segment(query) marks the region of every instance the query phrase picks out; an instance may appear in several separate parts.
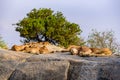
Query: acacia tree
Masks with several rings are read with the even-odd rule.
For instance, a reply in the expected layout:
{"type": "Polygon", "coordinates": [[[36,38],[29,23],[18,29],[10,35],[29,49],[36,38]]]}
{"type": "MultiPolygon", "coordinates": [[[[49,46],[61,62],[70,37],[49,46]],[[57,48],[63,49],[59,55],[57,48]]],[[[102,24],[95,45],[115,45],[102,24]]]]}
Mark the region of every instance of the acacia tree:
{"type": "Polygon", "coordinates": [[[24,38],[25,38],[23,42],[37,41],[41,42],[42,41],[47,41],[54,44],[57,44],[65,46],[72,44],[78,44],[78,41],[80,45],[80,38],[77,36],[80,35],[81,31],[81,30],[78,24],[74,23],[72,23],[66,20],[66,19],[61,12],[58,12],[54,13],[53,10],[45,8],[39,8],[41,9],[36,9],[30,10],[32,11],[28,13],[27,16],[17,23],[16,22],[17,28],[16,26],[16,31],[20,32],[20,36],[24,38]]]}
{"type": "Polygon", "coordinates": [[[114,32],[112,31],[107,31],[99,32],[96,30],[92,30],[92,32],[93,33],[89,34],[87,42],[87,45],[91,47],[96,48],[96,47],[99,48],[107,48],[111,49],[113,53],[120,53],[120,47],[119,43],[116,42],[116,38],[114,36],[114,32]]]}

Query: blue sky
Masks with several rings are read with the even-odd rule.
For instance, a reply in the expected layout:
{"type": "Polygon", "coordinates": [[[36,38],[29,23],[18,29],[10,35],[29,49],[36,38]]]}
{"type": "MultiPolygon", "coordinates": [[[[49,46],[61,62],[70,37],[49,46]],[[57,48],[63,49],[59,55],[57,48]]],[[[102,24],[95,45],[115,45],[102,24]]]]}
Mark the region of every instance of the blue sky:
{"type": "Polygon", "coordinates": [[[29,12],[34,8],[38,8],[36,9],[43,8],[50,8],[56,12],[57,11],[61,11],[67,19],[68,20],[71,22],[74,22],[80,25],[80,27],[82,30],[83,31],[81,35],[82,37],[87,38],[88,35],[91,31],[91,29],[96,29],[99,31],[113,30],[115,32],[115,36],[119,42],[120,40],[120,35],[119,37],[120,31],[120,0],[0,0],[0,33],[5,41],[9,46],[12,46],[14,44],[20,44],[20,41],[18,40],[22,39],[19,37],[19,33],[15,31],[15,26],[12,26],[12,24],[16,23],[20,20],[24,18],[27,15],[25,14],[29,12]]]}

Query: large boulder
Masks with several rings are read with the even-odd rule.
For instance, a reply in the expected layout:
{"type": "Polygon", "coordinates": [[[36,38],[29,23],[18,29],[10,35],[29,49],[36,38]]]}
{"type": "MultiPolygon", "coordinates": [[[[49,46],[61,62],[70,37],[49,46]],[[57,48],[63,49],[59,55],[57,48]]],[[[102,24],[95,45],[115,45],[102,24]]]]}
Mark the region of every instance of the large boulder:
{"type": "Polygon", "coordinates": [[[102,58],[89,58],[85,60],[87,61],[77,61],[79,62],[72,61],[71,63],[71,67],[70,65],[68,76],[68,80],[120,80],[120,59],[114,58],[109,59],[111,58],[104,58],[100,57],[102,58]]]}
{"type": "Polygon", "coordinates": [[[25,59],[33,55],[30,55],[32,54],[18,52],[10,51],[11,50],[0,49],[0,80],[8,80],[9,79],[11,75],[14,71],[18,65],[19,64],[25,62],[25,59]]]}
{"type": "Polygon", "coordinates": [[[120,58],[116,56],[106,57],[80,57],[76,55],[70,55],[70,53],[58,53],[54,54],[50,54],[46,55],[40,54],[42,55],[36,56],[36,55],[26,59],[26,61],[31,62],[46,61],[58,61],[62,60],[69,61],[70,64],[68,72],[68,76],[67,80],[120,80],[120,58]]]}
{"type": "Polygon", "coordinates": [[[13,60],[18,61],[22,61],[27,58],[33,55],[31,54],[20,52],[11,51],[11,50],[0,49],[0,61],[3,60],[1,61],[13,60]]]}
{"type": "Polygon", "coordinates": [[[63,53],[59,52],[51,54],[45,54],[33,55],[25,53],[16,52],[3,50],[0,50],[0,80],[120,80],[120,58],[119,56],[103,57],[81,57],[77,55],[70,55],[70,53],[68,52],[63,53]],[[11,57],[12,56],[14,57],[11,57]]]}
{"type": "Polygon", "coordinates": [[[0,80],[8,80],[11,75],[14,71],[15,69],[18,64],[18,62],[14,61],[0,61],[0,80]]]}
{"type": "Polygon", "coordinates": [[[9,80],[67,80],[67,75],[69,67],[69,62],[65,61],[46,61],[48,62],[44,61],[40,61],[38,62],[27,62],[19,65],[11,76],[9,80]]]}

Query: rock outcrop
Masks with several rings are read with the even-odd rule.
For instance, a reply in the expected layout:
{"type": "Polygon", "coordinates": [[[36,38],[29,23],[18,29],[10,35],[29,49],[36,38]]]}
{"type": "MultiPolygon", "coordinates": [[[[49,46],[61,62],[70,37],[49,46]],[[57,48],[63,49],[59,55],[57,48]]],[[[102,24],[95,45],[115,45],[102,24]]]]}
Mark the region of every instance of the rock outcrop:
{"type": "Polygon", "coordinates": [[[120,80],[120,58],[119,56],[103,57],[82,57],[75,55],[70,55],[70,52],[66,52],[62,53],[61,52],[57,52],[53,54],[42,54],[36,55],[20,52],[11,51],[0,49],[0,80],[120,80]]]}

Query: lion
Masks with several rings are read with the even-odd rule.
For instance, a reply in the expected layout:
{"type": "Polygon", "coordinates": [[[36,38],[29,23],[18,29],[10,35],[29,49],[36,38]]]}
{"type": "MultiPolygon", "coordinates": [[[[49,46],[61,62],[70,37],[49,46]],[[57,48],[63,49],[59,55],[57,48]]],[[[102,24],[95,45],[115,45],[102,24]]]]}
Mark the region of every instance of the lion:
{"type": "Polygon", "coordinates": [[[86,46],[71,46],[68,48],[70,48],[69,52],[70,51],[72,55],[80,55],[81,56],[88,55],[92,52],[90,48],[86,46]]]}
{"type": "Polygon", "coordinates": [[[92,52],[92,53],[96,54],[100,54],[100,48],[90,48],[92,52]]]}
{"type": "Polygon", "coordinates": [[[86,46],[81,46],[78,51],[78,55],[81,56],[87,56],[91,55],[92,50],[88,47],[86,46]]]}
{"type": "Polygon", "coordinates": [[[21,51],[25,49],[23,48],[27,47],[23,45],[17,46],[19,45],[13,45],[11,49],[12,50],[17,51],[21,51]]]}
{"type": "Polygon", "coordinates": [[[66,51],[70,51],[72,49],[70,48],[74,48],[78,49],[82,46],[70,45],[69,46],[66,50],[66,51]]]}
{"type": "Polygon", "coordinates": [[[112,55],[112,51],[108,48],[103,48],[99,51],[106,56],[111,56],[112,55]]]}
{"type": "Polygon", "coordinates": [[[91,54],[87,55],[88,56],[100,57],[104,57],[111,56],[112,55],[112,51],[108,48],[100,48],[102,49],[98,48],[89,48],[92,50],[91,54]]]}
{"type": "Polygon", "coordinates": [[[44,46],[49,45],[51,44],[47,41],[46,42],[42,42],[44,46]]]}
{"type": "Polygon", "coordinates": [[[44,47],[43,42],[31,42],[29,43],[28,43],[23,44],[29,47],[43,47],[43,45],[44,47]]]}
{"type": "Polygon", "coordinates": [[[51,50],[50,52],[46,46],[44,46],[40,48],[39,51],[40,54],[46,54],[51,53],[51,50]]]}
{"type": "Polygon", "coordinates": [[[26,47],[24,50],[24,52],[36,54],[41,54],[39,52],[40,48],[38,47],[26,47]]]}
{"type": "Polygon", "coordinates": [[[72,55],[78,55],[78,49],[73,47],[69,49],[71,50],[70,51],[72,55]]]}
{"type": "Polygon", "coordinates": [[[83,57],[87,56],[85,57],[102,57],[111,56],[112,55],[112,51],[108,48],[100,48],[102,49],[98,48],[90,48],[86,46],[83,46],[79,47],[81,46],[78,47],[74,46],[76,47],[72,46],[70,49],[71,54],[74,55],[78,55],[83,57]]]}

